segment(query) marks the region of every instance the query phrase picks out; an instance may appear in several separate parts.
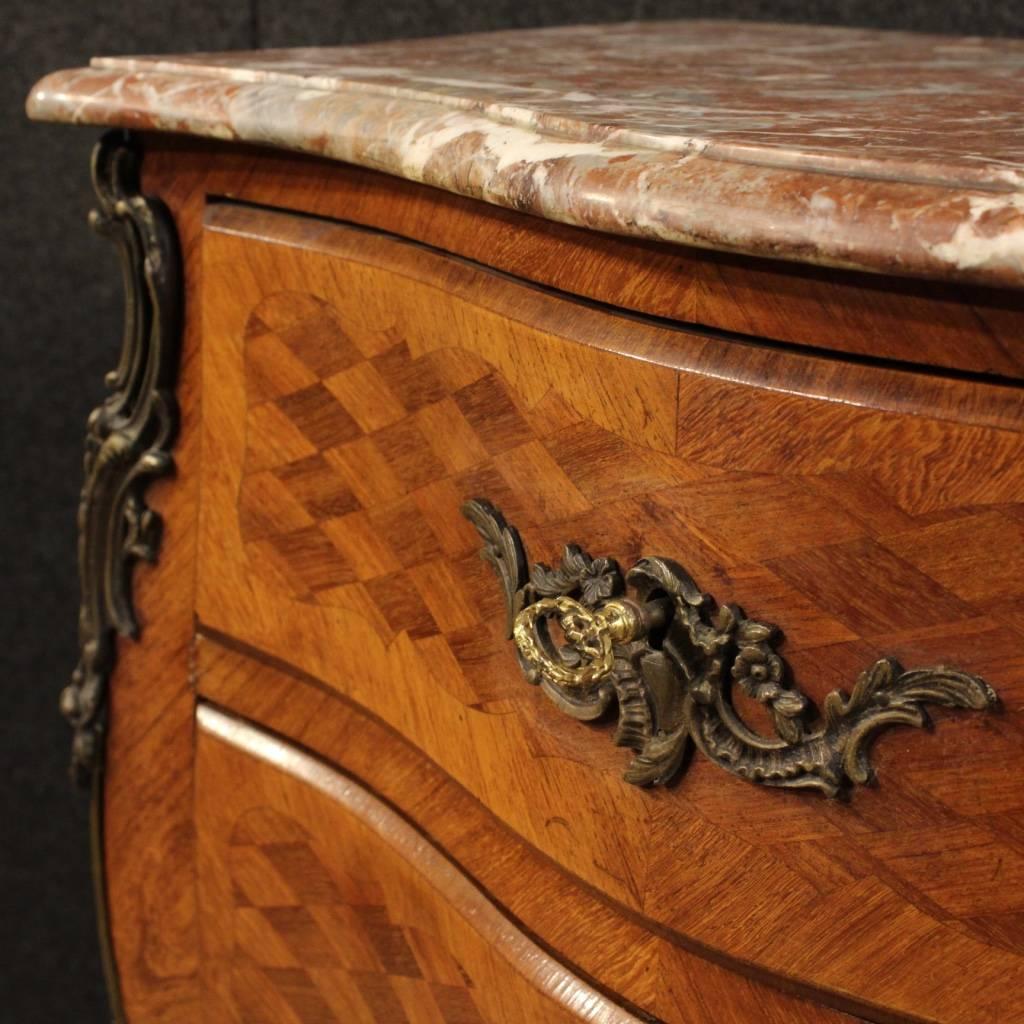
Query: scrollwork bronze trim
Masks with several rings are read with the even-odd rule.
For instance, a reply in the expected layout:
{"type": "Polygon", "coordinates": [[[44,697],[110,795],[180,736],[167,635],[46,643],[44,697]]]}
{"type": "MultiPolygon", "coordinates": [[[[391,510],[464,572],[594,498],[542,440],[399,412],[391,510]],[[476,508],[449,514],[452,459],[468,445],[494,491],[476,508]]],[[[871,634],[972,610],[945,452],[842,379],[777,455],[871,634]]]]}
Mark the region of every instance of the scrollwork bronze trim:
{"type": "Polygon", "coordinates": [[[518,533],[492,504],[480,498],[465,503],[463,511],[485,541],[480,555],[494,567],[506,595],[509,626],[526,679],[536,684],[566,713],[581,720],[595,720],[617,702],[619,717],[614,742],[636,753],[625,773],[626,780],[640,786],[667,784],[680,773],[692,746],[733,775],[767,786],[815,789],[831,797],[873,778],[868,749],[875,732],[888,725],[926,725],[926,704],[990,711],[999,704],[995,692],[982,678],[945,666],[905,671],[894,658],[881,658],[860,675],[849,697],[837,690],[826,697],[820,723],[812,727],[810,701],[788,680],[788,669],[777,650],[782,638],[776,626],[750,619],[735,605],[718,606],[677,563],[661,558],[641,558],[625,576],[613,559],[594,559],[576,545],[566,546],[559,568],[538,564],[528,571],[526,553],[518,533]],[[765,736],[748,727],[732,704],[734,685],[768,709],[777,735],[765,736]]]}
{"type": "Polygon", "coordinates": [[[178,429],[178,414],[173,392],[180,347],[181,279],[178,244],[171,215],[161,201],[139,194],[139,149],[125,132],[112,132],[105,135],[93,150],[92,177],[99,207],[90,214],[91,227],[116,243],[121,259],[125,290],[125,319],[120,361],[105,381],[111,393],[88,418],[84,458],[84,481],[78,509],[78,554],[81,596],[79,619],[80,658],[69,685],[63,690],[59,705],[74,730],[70,770],[75,781],[86,785],[101,765],[106,728],[108,683],[116,659],[116,635],[137,638],[139,629],[132,602],[132,569],[137,560],[155,561],[162,526],[159,516],[147,506],[143,497],[150,480],[173,471],[170,449],[178,429]]]}

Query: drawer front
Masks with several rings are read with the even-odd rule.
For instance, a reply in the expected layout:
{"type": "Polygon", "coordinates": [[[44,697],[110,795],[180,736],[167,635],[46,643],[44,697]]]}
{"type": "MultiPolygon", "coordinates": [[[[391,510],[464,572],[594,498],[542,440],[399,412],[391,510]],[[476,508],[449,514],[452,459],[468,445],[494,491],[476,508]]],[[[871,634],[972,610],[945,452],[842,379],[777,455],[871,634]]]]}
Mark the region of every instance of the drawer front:
{"type": "Polygon", "coordinates": [[[852,1024],[853,1018],[708,961],[612,906],[523,842],[420,752],[362,709],[295,670],[239,651],[234,643],[202,638],[197,661],[207,695],[265,724],[259,727],[204,703],[199,714],[198,794],[199,866],[206,990],[225,1014],[230,1006],[245,1020],[353,1021],[371,1018],[385,1024],[421,1024],[565,1020],[630,1024],[654,1019],[670,1024],[710,1024],[757,1019],[776,1024],[852,1024]],[[263,1003],[245,996],[252,989],[263,993],[263,1003]]]}
{"type": "MultiPolygon", "coordinates": [[[[678,331],[574,303],[392,239],[288,215],[212,206],[203,239],[204,410],[198,615],[202,628],[291,665],[326,691],[344,694],[394,728],[526,841],[622,908],[681,941],[864,1011],[962,1021],[1019,1020],[1006,978],[1024,979],[1024,787],[1019,786],[1024,663],[1018,614],[1024,598],[1024,451],[1019,390],[810,358],[678,331]],[[535,558],[554,563],[568,541],[629,566],[648,555],[681,562],[703,589],[786,631],[785,654],[798,687],[818,706],[883,656],[911,667],[956,665],[989,681],[1003,699],[1003,714],[936,710],[937,730],[886,730],[869,754],[880,780],[844,801],[751,785],[699,753],[685,762],[677,785],[642,790],[622,779],[630,755],[613,745],[614,716],[581,724],[525,681],[507,632],[505,596],[460,508],[475,496],[499,505],[535,558]]],[[[766,706],[736,694],[742,714],[764,729],[766,706]]]]}
{"type": "Polygon", "coordinates": [[[205,1021],[246,1023],[291,1021],[356,1024],[518,1024],[525,1019],[542,1024],[585,1020],[607,1024],[641,1024],[638,1018],[610,1002],[543,952],[413,828],[366,789],[293,746],[207,706],[199,706],[197,758],[200,918],[205,956],[203,974],[205,1021]]]}

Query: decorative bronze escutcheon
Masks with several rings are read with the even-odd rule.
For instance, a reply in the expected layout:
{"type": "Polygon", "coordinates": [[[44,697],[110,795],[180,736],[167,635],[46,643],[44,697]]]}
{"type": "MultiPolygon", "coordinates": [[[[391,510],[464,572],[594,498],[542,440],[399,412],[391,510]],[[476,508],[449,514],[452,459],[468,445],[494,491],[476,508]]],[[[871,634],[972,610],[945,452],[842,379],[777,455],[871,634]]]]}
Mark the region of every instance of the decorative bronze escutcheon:
{"type": "Polygon", "coordinates": [[[820,722],[812,728],[810,701],[788,679],[787,666],[776,650],[782,638],[777,626],[748,619],[737,605],[718,606],[677,563],[661,558],[641,558],[624,577],[614,559],[592,558],[575,544],[566,546],[559,568],[536,563],[530,570],[519,533],[488,500],[474,498],[462,510],[485,541],[480,556],[492,565],[504,589],[508,611],[507,633],[515,643],[523,673],[565,712],[580,720],[596,720],[616,702],[620,713],[614,741],[637,754],[625,772],[626,781],[639,785],[666,784],[678,775],[693,745],[723,769],[749,781],[770,786],[814,789],[836,797],[852,783],[867,783],[873,775],[868,758],[870,739],[886,725],[926,725],[926,704],[992,711],[999,702],[994,691],[982,678],[945,666],[905,671],[894,658],[881,658],[860,675],[849,698],[839,690],[827,695],[820,722]],[[748,727],[733,705],[733,686],[766,707],[777,734],[768,738],[748,727]]]}

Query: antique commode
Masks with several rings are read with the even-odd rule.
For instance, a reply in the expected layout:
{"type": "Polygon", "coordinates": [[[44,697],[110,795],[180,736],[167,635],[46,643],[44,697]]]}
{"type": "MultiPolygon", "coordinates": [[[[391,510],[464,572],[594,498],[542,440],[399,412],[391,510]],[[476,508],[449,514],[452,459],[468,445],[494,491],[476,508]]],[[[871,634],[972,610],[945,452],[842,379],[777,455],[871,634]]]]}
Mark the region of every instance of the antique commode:
{"type": "Polygon", "coordinates": [[[42,79],[28,99],[31,117],[109,127],[95,153],[96,227],[121,247],[127,292],[123,356],[89,425],[80,515],[81,661],[60,703],[73,728],[72,772],[95,789],[100,910],[116,1012],[128,1022],[813,1022],[868,1021],[1010,1024],[1024,1011],[1024,42],[699,21],[537,30],[344,48],[101,60],[42,79]]]}

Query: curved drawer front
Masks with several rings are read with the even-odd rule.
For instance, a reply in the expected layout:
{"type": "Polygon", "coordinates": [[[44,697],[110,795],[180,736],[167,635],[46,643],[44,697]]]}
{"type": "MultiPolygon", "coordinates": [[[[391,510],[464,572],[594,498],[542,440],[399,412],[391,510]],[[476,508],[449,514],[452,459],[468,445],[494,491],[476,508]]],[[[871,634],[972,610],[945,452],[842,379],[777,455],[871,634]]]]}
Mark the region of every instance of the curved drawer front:
{"type": "Polygon", "coordinates": [[[756,1018],[778,1024],[850,1024],[850,1017],[719,966],[650,931],[642,921],[619,911],[520,840],[410,744],[337,693],[322,690],[294,671],[205,638],[198,647],[206,691],[259,718],[260,727],[205,703],[199,710],[198,803],[202,923],[208,994],[248,1020],[291,1020],[281,1001],[302,1021],[375,1020],[385,1024],[581,1021],[629,1024],[656,1019],[667,1024],[712,1024],[756,1018]],[[343,752],[337,766],[315,756],[343,752]],[[266,730],[286,731],[295,744],[266,730]]]}
{"type": "Polygon", "coordinates": [[[201,921],[204,930],[206,1007],[221,1021],[289,1020],[385,1024],[425,1021],[447,1024],[586,1021],[595,1024],[641,1024],[640,1019],[611,1002],[542,951],[413,828],[369,791],[302,751],[253,726],[201,704],[198,713],[198,827],[200,839],[201,921]]]}
{"type": "MultiPolygon", "coordinates": [[[[577,304],[396,240],[321,222],[230,205],[209,211],[203,246],[204,407],[199,599],[200,628],[288,663],[321,688],[347,696],[397,730],[530,844],[649,925],[736,964],[812,988],[840,1005],[952,1021],[1012,1020],[1006,975],[1020,977],[1024,947],[1024,742],[1021,737],[1024,660],[1018,614],[1024,598],[1024,439],[1019,389],[815,359],[681,331],[577,304]],[[553,565],[569,541],[629,567],[645,556],[673,559],[722,604],[736,604],[751,621],[778,623],[794,685],[820,708],[837,687],[849,694],[863,669],[887,657],[907,668],[955,666],[988,681],[1003,700],[1003,713],[935,710],[936,730],[886,730],[869,754],[879,781],[841,800],[751,785],[700,754],[680,761],[673,786],[641,789],[622,779],[631,757],[613,745],[615,715],[580,723],[524,679],[509,632],[505,596],[461,507],[477,496],[499,505],[534,557],[553,565]]],[[[731,700],[750,726],[770,733],[772,702],[737,684],[731,700]]]]}

